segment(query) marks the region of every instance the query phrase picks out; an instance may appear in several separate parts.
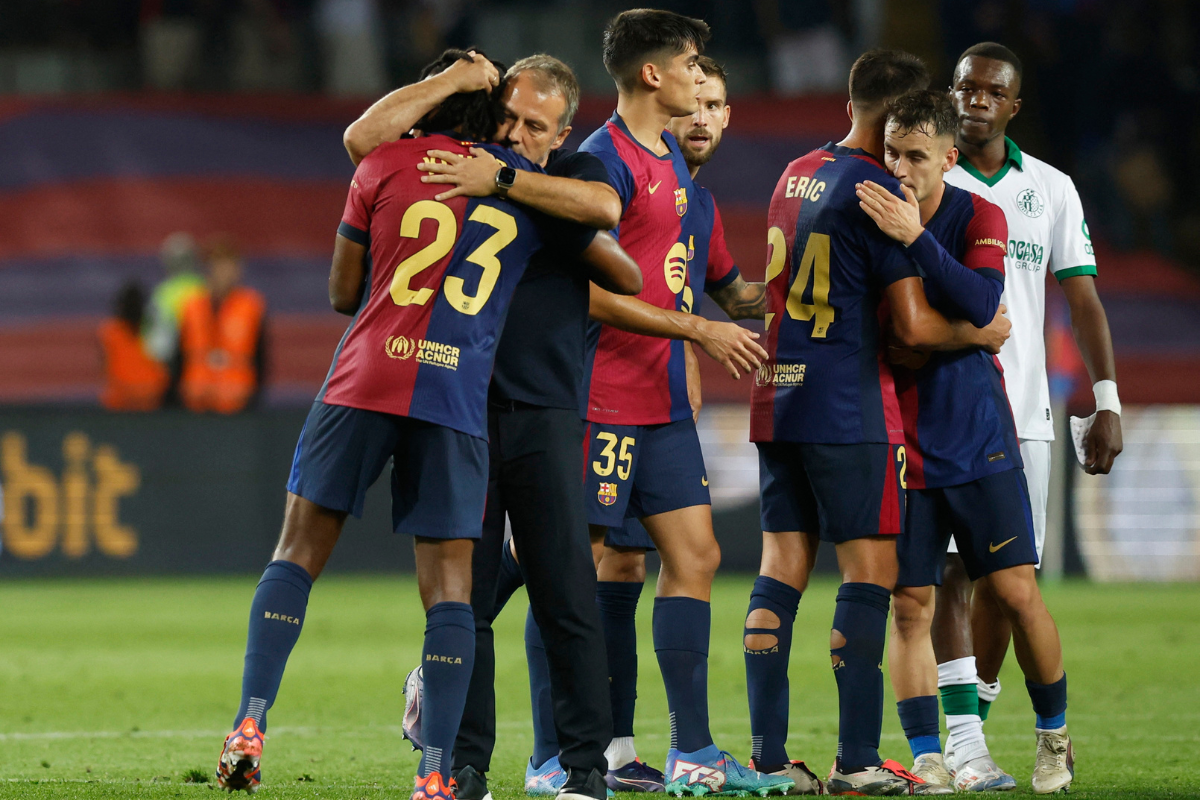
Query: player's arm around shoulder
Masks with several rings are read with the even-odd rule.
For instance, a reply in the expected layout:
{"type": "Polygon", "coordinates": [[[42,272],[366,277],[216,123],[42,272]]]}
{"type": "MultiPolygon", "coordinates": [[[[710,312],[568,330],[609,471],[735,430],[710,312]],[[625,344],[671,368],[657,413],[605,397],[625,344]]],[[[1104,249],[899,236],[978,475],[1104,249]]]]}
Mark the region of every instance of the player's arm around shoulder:
{"type": "Polygon", "coordinates": [[[607,182],[549,175],[541,171],[527,168],[515,168],[508,174],[500,172],[507,165],[486,149],[474,147],[467,156],[432,150],[428,155],[434,160],[418,165],[418,169],[428,173],[421,178],[422,182],[432,184],[447,184],[453,187],[435,197],[439,202],[461,195],[475,197],[500,196],[554,217],[601,230],[611,230],[619,225],[623,205],[617,192],[607,182]]]}
{"type": "Polygon", "coordinates": [[[498,85],[500,76],[495,66],[484,56],[471,52],[473,62],[457,61],[441,73],[393,91],[376,102],[345,130],[342,142],[355,166],[383,143],[395,141],[413,128],[419,120],[453,94],[491,89],[498,85]]]}

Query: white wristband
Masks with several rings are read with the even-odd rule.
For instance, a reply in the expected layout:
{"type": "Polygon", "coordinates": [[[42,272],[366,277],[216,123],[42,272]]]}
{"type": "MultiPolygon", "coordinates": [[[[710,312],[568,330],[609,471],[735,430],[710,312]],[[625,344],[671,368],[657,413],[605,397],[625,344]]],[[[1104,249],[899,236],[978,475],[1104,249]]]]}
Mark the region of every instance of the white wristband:
{"type": "Polygon", "coordinates": [[[1109,380],[1100,380],[1093,385],[1093,389],[1097,411],[1108,410],[1120,416],[1121,412],[1121,406],[1115,381],[1109,380]]]}

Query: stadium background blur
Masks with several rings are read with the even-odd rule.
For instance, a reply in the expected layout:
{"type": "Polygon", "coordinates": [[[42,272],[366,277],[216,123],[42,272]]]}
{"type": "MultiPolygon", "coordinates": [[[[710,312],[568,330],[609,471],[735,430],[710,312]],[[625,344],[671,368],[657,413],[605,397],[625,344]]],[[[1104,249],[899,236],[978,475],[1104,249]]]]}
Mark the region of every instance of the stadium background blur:
{"type": "MultiPolygon", "coordinates": [[[[616,3],[416,0],[7,0],[0,30],[0,390],[0,479],[9,494],[0,574],[90,574],[255,570],[274,542],[280,487],[303,412],[319,386],[346,320],[328,309],[325,285],[334,228],[352,168],[341,146],[340,132],[374,98],[407,81],[443,47],[477,44],[502,62],[544,49],[575,67],[586,92],[570,147],[611,113],[614,92],[600,59],[600,29],[616,3]],[[165,278],[160,249],[173,232],[237,243],[245,282],[267,301],[263,390],[243,415],[105,414],[97,410],[103,376],[96,329],[130,280],[149,290],[165,278]]],[[[1024,149],[1069,172],[1080,188],[1098,256],[1098,287],[1112,326],[1123,402],[1126,450],[1110,478],[1088,478],[1071,463],[1064,434],[1066,412],[1091,413],[1091,395],[1059,291],[1048,291],[1048,348],[1060,433],[1046,574],[1087,573],[1102,579],[1199,579],[1200,307],[1200,129],[1200,6],[1180,0],[1059,0],[1053,3],[991,0],[970,4],[929,0],[764,0],[744,3],[708,1],[659,4],[709,19],[716,31],[708,52],[728,66],[733,118],[718,156],[700,176],[722,206],[731,251],[748,277],[762,278],[765,254],[764,211],[776,178],[790,159],[845,132],[845,75],[854,56],[872,46],[903,47],[927,59],[943,85],[960,50],[989,38],[1010,44],[1025,60],[1024,107],[1009,131],[1024,149]]],[[[756,462],[745,434],[749,381],[734,382],[704,358],[704,436],[727,569],[753,570],[757,562],[756,462]]],[[[408,567],[408,547],[383,534],[386,503],[372,500],[362,537],[348,537],[334,568],[408,567]]]]}
{"type": "MultiPolygon", "coordinates": [[[[291,449],[346,321],[329,309],[325,289],[333,237],[352,171],[340,133],[376,96],[405,82],[446,45],[479,45],[500,61],[546,50],[574,66],[586,91],[570,147],[611,113],[616,95],[599,59],[602,22],[625,5],[603,0],[3,0],[0,13],[0,478],[6,499],[0,567],[0,797],[179,796],[186,782],[207,782],[237,692],[248,598],[276,537],[291,449]],[[103,377],[97,329],[131,279],[148,292],[165,277],[161,247],[174,232],[236,245],[246,282],[266,300],[265,387],[251,409],[231,416],[169,408],[148,413],[110,413],[100,406],[103,377]]],[[[858,52],[873,46],[903,47],[928,59],[942,85],[963,48],[989,38],[1012,46],[1026,62],[1025,106],[1009,130],[1021,147],[1070,173],[1081,191],[1098,255],[1100,293],[1111,321],[1124,413],[1125,450],[1108,478],[1086,477],[1073,461],[1064,435],[1067,413],[1090,414],[1093,402],[1058,289],[1048,289],[1047,332],[1058,434],[1044,591],[1063,631],[1072,684],[1072,726],[1083,767],[1074,789],[1081,797],[1197,797],[1194,761],[1200,687],[1190,680],[1200,647],[1200,245],[1200,8],[1187,0],[846,0],[695,1],[651,4],[707,18],[715,29],[709,52],[729,68],[732,121],[718,155],[699,176],[720,202],[731,249],[745,275],[761,280],[765,261],[765,210],[775,180],[790,159],[845,132],[846,69],[858,52]]],[[[266,770],[268,796],[375,797],[382,788],[403,796],[414,759],[399,737],[402,678],[420,654],[421,624],[409,540],[389,534],[386,484],[369,495],[365,519],[350,524],[323,580],[275,710],[266,770]]],[[[748,380],[734,382],[702,357],[705,403],[701,423],[724,565],[714,592],[711,712],[715,734],[744,756],[749,746],[740,640],[744,603],[759,557],[756,456],[747,439],[748,380]]],[[[836,586],[828,575],[805,593],[792,663],[792,744],[821,772],[831,755],[837,715],[823,639],[836,586]]],[[[491,784],[498,800],[516,799],[530,742],[520,607],[503,614],[497,628],[500,744],[491,784]]],[[[1021,776],[1032,767],[1032,744],[1019,676],[1010,662],[1001,676],[1009,688],[987,724],[997,759],[1021,776]]],[[[638,736],[652,764],[663,757],[666,710],[642,602],[638,736]]],[[[905,746],[889,701],[883,744],[892,756],[905,746]]]]}

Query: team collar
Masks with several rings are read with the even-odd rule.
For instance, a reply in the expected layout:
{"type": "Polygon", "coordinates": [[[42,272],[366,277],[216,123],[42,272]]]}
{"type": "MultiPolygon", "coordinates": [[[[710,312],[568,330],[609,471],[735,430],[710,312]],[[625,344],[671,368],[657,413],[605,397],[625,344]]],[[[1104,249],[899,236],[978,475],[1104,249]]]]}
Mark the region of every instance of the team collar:
{"type": "Polygon", "coordinates": [[[1011,139],[1005,136],[1006,158],[1005,163],[997,173],[989,178],[985,176],[965,159],[960,159],[958,163],[962,166],[965,171],[989,187],[993,187],[1005,177],[1013,165],[1019,170],[1024,172],[1022,151],[1011,139]]]}
{"type": "Polygon", "coordinates": [[[660,156],[644,146],[636,139],[628,128],[626,123],[617,111],[615,111],[609,121],[615,126],[634,144],[646,152],[651,156],[659,160],[669,160],[674,152],[680,152],[678,144],[673,137],[664,127],[662,139],[667,145],[668,151],[667,155],[660,156]]]}

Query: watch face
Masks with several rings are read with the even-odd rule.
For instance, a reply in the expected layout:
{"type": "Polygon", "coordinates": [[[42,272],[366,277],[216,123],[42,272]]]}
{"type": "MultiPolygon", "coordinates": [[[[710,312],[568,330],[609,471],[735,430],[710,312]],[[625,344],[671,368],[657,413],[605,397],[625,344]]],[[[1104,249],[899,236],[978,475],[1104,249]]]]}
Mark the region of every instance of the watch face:
{"type": "Polygon", "coordinates": [[[497,177],[497,183],[506,188],[510,188],[513,184],[515,182],[516,172],[515,168],[509,167],[502,167],[499,171],[497,177]]]}

